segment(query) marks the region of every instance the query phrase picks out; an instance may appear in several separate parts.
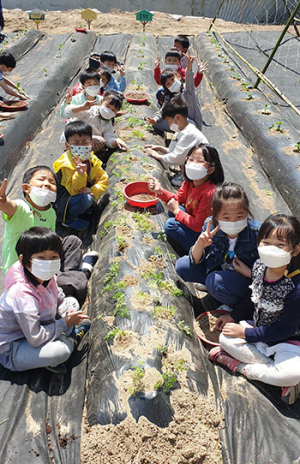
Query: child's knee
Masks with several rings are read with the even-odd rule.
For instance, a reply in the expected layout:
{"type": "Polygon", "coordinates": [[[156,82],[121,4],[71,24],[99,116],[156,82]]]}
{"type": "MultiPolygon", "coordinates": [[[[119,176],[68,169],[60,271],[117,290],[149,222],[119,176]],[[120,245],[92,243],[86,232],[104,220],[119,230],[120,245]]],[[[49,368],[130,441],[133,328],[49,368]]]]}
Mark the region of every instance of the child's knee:
{"type": "Polygon", "coordinates": [[[188,281],[189,281],[190,273],[190,263],[189,256],[183,256],[177,260],[175,267],[176,272],[183,280],[188,281]]]}
{"type": "Polygon", "coordinates": [[[167,235],[168,233],[169,232],[173,231],[177,228],[176,225],[177,220],[176,222],[174,218],[174,216],[173,218],[169,218],[166,222],[164,228],[167,235]]]}
{"type": "Polygon", "coordinates": [[[72,353],[74,349],[74,342],[71,340],[67,340],[67,339],[64,341],[58,340],[52,343],[54,343],[55,344],[53,352],[53,357],[52,361],[50,365],[52,366],[56,366],[68,360],[72,353]]]}

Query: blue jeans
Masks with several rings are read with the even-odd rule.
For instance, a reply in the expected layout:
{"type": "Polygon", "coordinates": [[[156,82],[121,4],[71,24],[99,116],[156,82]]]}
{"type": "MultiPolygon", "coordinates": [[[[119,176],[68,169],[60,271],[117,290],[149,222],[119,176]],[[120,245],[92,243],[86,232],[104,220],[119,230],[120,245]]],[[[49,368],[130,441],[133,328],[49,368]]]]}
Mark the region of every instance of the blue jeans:
{"type": "Polygon", "coordinates": [[[73,196],[71,196],[68,204],[66,216],[66,221],[77,219],[79,215],[83,214],[92,206],[94,201],[94,197],[89,194],[84,193],[73,196]]]}
{"type": "Polygon", "coordinates": [[[249,286],[251,283],[251,279],[245,277],[233,271],[227,270],[221,270],[213,271],[208,274],[207,275],[205,261],[194,266],[190,261],[189,256],[183,256],[177,260],[175,268],[178,275],[186,282],[195,282],[205,284],[209,293],[222,303],[232,307],[234,306],[243,300],[249,290],[249,286]]]}
{"type": "MultiPolygon", "coordinates": [[[[169,211],[169,218],[165,224],[165,231],[168,236],[177,242],[178,242],[185,252],[188,252],[189,250],[195,243],[201,232],[196,232],[191,229],[180,222],[176,220],[174,214],[169,211]]],[[[185,208],[181,206],[179,208],[185,212],[185,208]]]]}

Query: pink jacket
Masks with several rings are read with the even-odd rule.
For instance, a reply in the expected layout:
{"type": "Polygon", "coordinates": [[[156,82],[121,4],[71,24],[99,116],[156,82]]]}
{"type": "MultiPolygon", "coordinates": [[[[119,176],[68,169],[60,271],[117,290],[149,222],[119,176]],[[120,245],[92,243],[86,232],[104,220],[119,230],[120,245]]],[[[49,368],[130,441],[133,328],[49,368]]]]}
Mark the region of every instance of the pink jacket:
{"type": "Polygon", "coordinates": [[[36,287],[28,281],[24,273],[24,269],[19,261],[9,268],[4,280],[6,291],[0,296],[0,355],[8,350],[12,342],[20,339],[25,338],[31,346],[38,347],[46,342],[56,339],[66,330],[67,326],[63,319],[56,319],[58,302],[58,289],[55,278],[51,279],[46,287],[39,285],[36,287]]]}

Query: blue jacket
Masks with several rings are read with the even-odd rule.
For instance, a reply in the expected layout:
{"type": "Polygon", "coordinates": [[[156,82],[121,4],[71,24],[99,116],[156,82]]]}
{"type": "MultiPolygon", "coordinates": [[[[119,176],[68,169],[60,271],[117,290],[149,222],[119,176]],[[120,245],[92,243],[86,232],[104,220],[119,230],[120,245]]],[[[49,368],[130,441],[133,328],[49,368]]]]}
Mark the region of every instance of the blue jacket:
{"type": "MultiPolygon", "coordinates": [[[[253,264],[259,257],[257,249],[257,237],[261,222],[248,219],[248,226],[239,233],[234,251],[237,258],[251,268],[253,264]]],[[[225,256],[229,248],[229,240],[227,235],[219,229],[218,232],[213,236],[212,243],[210,247],[205,248],[205,254],[198,264],[203,263],[204,259],[205,261],[207,273],[211,271],[222,264],[225,256]]],[[[205,232],[210,217],[205,220],[201,233],[205,232]]],[[[210,230],[214,229],[213,223],[210,230]]]]}
{"type": "Polygon", "coordinates": [[[111,78],[104,88],[107,91],[111,91],[124,92],[124,91],[126,87],[126,78],[121,76],[120,78],[120,82],[117,82],[113,75],[111,75],[111,78]]]}

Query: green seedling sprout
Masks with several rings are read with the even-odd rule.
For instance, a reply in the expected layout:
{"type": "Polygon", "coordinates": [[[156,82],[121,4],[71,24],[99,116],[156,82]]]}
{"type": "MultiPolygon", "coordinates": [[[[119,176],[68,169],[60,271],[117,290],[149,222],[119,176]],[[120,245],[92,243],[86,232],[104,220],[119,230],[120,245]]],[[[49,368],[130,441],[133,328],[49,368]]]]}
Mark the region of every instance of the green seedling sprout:
{"type": "Polygon", "coordinates": [[[57,58],[61,58],[62,56],[62,51],[61,53],[62,45],[63,44],[59,44],[57,50],[56,58],[57,56],[57,58]]]}
{"type": "Polygon", "coordinates": [[[165,319],[169,320],[173,318],[176,314],[176,310],[175,306],[171,306],[167,307],[165,306],[159,305],[155,307],[153,311],[153,315],[155,319],[165,319]]]}
{"type": "Polygon", "coordinates": [[[123,318],[131,318],[130,313],[126,305],[125,300],[125,294],[121,292],[116,292],[113,297],[116,301],[117,302],[116,305],[114,312],[114,316],[118,315],[123,318]]]}
{"type": "Polygon", "coordinates": [[[48,75],[48,68],[46,67],[41,67],[41,69],[44,73],[44,76],[47,77],[48,75]]]}
{"type": "Polygon", "coordinates": [[[179,373],[183,371],[184,370],[188,370],[188,366],[187,368],[185,361],[181,358],[173,365],[170,364],[166,366],[166,372],[162,374],[162,379],[157,382],[154,386],[154,390],[163,389],[164,393],[169,393],[174,387],[174,386],[177,381],[179,373]]]}
{"type": "Polygon", "coordinates": [[[178,328],[180,330],[186,335],[190,337],[192,336],[191,330],[190,329],[188,325],[185,325],[185,323],[182,319],[182,321],[177,321],[176,325],[178,328]]]}
{"type": "Polygon", "coordinates": [[[275,126],[273,123],[269,128],[269,130],[275,129],[276,132],[283,132],[283,130],[281,126],[282,126],[282,121],[277,121],[275,126]]]}
{"type": "Polygon", "coordinates": [[[272,112],[269,111],[270,105],[266,104],[261,112],[263,113],[261,114],[268,115],[272,112]]]}
{"type": "Polygon", "coordinates": [[[25,93],[25,88],[21,88],[20,84],[21,83],[17,82],[16,87],[17,91],[21,93],[25,93]]]}
{"type": "Polygon", "coordinates": [[[247,100],[253,100],[254,98],[254,96],[250,93],[248,93],[247,98],[247,100]]]}
{"type": "Polygon", "coordinates": [[[76,38],[75,34],[72,34],[71,37],[70,41],[71,39],[71,42],[76,42],[76,38]]]}
{"type": "Polygon", "coordinates": [[[113,328],[115,329],[110,330],[104,338],[106,340],[113,340],[117,335],[121,337],[122,336],[124,335],[125,337],[127,334],[127,332],[123,330],[122,330],[118,327],[113,328]]]}
{"type": "Polygon", "coordinates": [[[300,152],[300,142],[298,142],[293,146],[295,147],[294,151],[299,152],[300,152]]]}
{"type": "Polygon", "coordinates": [[[162,356],[166,356],[168,348],[166,345],[158,345],[157,348],[158,353],[162,356]]]}
{"type": "Polygon", "coordinates": [[[163,241],[166,242],[167,240],[166,233],[164,231],[160,231],[157,236],[158,239],[163,241]]]}
{"type": "Polygon", "coordinates": [[[145,371],[143,367],[144,363],[139,361],[138,366],[131,366],[132,373],[133,385],[129,387],[129,391],[132,396],[135,396],[135,394],[143,390],[143,379],[145,375],[145,371]]]}

